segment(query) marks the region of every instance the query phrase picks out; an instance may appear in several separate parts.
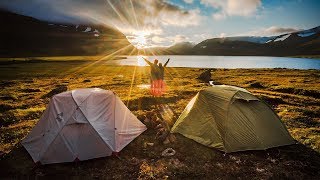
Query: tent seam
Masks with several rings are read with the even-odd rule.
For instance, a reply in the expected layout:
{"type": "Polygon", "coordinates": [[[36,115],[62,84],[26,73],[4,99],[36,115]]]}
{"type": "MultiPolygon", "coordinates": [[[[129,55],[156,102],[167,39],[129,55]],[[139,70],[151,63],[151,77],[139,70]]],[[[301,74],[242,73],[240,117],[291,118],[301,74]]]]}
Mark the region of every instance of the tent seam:
{"type": "MultiPolygon", "coordinates": [[[[58,132],[53,139],[48,145],[44,152],[39,155],[39,160],[40,162],[42,158],[40,157],[44,156],[42,155],[46,153],[48,149],[51,145],[56,139],[66,124],[66,123],[70,121],[70,119],[68,119],[61,127],[58,132]]],[[[75,109],[72,113],[70,117],[68,118],[72,117],[72,116],[75,112],[77,109],[75,109]]],[[[73,100],[74,100],[72,94],[73,93],[70,93],[73,100]]],[[[77,106],[79,105],[75,102],[75,103],[77,106]]],[[[51,101],[53,99],[52,97],[51,101]]],[[[87,117],[86,118],[87,120],[87,117]]]]}
{"type": "MultiPolygon", "coordinates": [[[[94,128],[94,125],[93,127],[91,123],[85,115],[84,115],[88,121],[90,125],[99,136],[100,138],[107,146],[108,147],[112,150],[112,146],[111,148],[104,140],[101,136],[99,132],[94,128]]],[[[79,109],[82,111],[80,108],[79,109]]],[[[91,94],[90,93],[90,95],[91,95],[91,94]]],[[[89,97],[89,96],[88,95],[88,97],[89,97]]],[[[84,113],[83,112],[83,114],[84,114],[84,113]]]]}
{"type": "MultiPolygon", "coordinates": [[[[228,121],[229,120],[229,116],[230,106],[233,102],[232,101],[234,97],[239,90],[236,90],[236,91],[231,97],[229,100],[227,107],[226,116],[227,119],[225,120],[228,121]]],[[[225,152],[229,152],[228,151],[225,147],[225,143],[223,143],[225,151],[225,152]]],[[[225,135],[224,137],[226,137],[225,135]]]]}
{"type": "MultiPolygon", "coordinates": [[[[234,101],[233,100],[235,96],[239,91],[240,93],[240,90],[236,89],[236,90],[229,100],[227,107],[226,115],[227,119],[226,119],[228,122],[229,118],[230,106],[234,101]]],[[[245,93],[247,93],[246,91],[245,93]]],[[[225,146],[225,143],[224,144],[225,146]]]]}
{"type": "MultiPolygon", "coordinates": [[[[229,112],[230,108],[228,107],[235,101],[231,101],[238,92],[240,92],[240,90],[237,90],[235,94],[233,95],[231,100],[230,101],[228,106],[227,119],[229,119],[229,112]]],[[[259,136],[255,133],[254,134],[258,140],[261,147],[263,149],[264,146],[259,136]]],[[[249,93],[248,94],[252,95],[253,94],[249,93]]],[[[246,93],[248,92],[244,92],[246,93]]]]}
{"type": "MultiPolygon", "coordinates": [[[[210,114],[214,121],[214,125],[217,130],[218,133],[221,141],[223,145],[223,149],[226,150],[224,145],[224,141],[222,137],[221,133],[218,127],[217,126],[216,121],[215,123],[216,119],[212,116],[212,112],[210,109],[210,114]]],[[[208,97],[204,96],[206,103],[208,103],[207,98],[208,97]]]]}
{"type": "Polygon", "coordinates": [[[114,124],[114,130],[113,128],[114,132],[114,138],[115,150],[116,152],[117,146],[116,141],[117,143],[116,130],[116,122],[115,117],[116,103],[116,97],[115,94],[113,100],[114,98],[113,116],[114,124]]]}

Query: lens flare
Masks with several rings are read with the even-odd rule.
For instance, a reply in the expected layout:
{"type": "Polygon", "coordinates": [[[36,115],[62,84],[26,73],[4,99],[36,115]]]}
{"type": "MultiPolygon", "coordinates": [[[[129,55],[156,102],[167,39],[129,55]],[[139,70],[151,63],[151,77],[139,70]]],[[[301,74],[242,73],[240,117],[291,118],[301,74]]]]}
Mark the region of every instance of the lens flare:
{"type": "Polygon", "coordinates": [[[148,37],[150,36],[150,32],[146,31],[137,31],[133,33],[133,35],[128,37],[128,39],[133,45],[139,49],[140,49],[144,48],[148,46],[148,37]]]}

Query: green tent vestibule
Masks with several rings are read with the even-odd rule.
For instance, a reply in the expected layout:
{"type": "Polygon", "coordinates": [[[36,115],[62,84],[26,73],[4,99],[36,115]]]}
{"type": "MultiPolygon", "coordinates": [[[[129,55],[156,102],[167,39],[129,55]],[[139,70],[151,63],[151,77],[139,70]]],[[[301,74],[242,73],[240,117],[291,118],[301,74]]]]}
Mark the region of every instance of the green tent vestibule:
{"type": "Polygon", "coordinates": [[[294,140],[290,135],[286,128],[277,115],[269,106],[246,90],[238,87],[222,85],[217,86],[213,86],[200,91],[189,103],[174,125],[171,130],[172,133],[179,133],[186,137],[194,140],[199,143],[228,153],[232,152],[250,150],[263,150],[274,147],[293,144],[296,142],[294,140]]]}

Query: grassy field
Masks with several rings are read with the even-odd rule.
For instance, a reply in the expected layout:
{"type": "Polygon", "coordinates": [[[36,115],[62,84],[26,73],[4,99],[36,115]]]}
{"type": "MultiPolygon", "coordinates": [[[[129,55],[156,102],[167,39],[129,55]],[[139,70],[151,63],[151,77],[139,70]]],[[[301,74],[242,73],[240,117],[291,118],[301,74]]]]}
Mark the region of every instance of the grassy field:
{"type": "Polygon", "coordinates": [[[271,105],[281,118],[291,134],[297,141],[296,145],[270,149],[265,151],[251,151],[226,154],[199,144],[180,135],[176,135],[176,142],[164,145],[155,139],[155,130],[149,129],[131,143],[120,153],[120,157],[106,157],[83,162],[48,165],[36,167],[28,154],[19,143],[28,133],[37,122],[50,99],[50,91],[58,87],[65,87],[69,90],[78,88],[97,87],[114,91],[136,116],[142,117],[151,111],[157,112],[172,125],[194,95],[201,89],[206,88],[207,84],[200,82],[196,78],[205,69],[177,68],[167,68],[166,73],[167,93],[160,99],[155,100],[150,94],[145,85],[148,84],[149,67],[109,66],[97,61],[78,61],[75,57],[75,61],[65,62],[60,61],[46,62],[1,63],[0,71],[0,150],[6,154],[0,159],[0,177],[23,177],[38,178],[50,176],[61,177],[71,176],[81,178],[100,178],[129,179],[135,178],[148,179],[181,179],[218,178],[222,179],[237,178],[249,179],[288,178],[299,179],[320,177],[320,70],[258,69],[212,69],[212,77],[215,84],[227,84],[246,88],[254,94],[271,105]],[[177,153],[170,157],[162,157],[160,152],[169,147],[175,149],[177,153]],[[164,105],[162,109],[157,109],[158,102],[164,105]],[[150,142],[155,144],[152,146],[147,146],[150,142]]]}

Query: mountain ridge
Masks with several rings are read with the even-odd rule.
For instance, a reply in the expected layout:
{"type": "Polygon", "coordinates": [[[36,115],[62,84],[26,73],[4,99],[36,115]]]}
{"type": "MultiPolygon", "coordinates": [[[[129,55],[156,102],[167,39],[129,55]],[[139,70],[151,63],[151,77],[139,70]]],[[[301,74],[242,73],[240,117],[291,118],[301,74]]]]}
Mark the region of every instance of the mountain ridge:
{"type": "Polygon", "coordinates": [[[241,55],[266,56],[285,56],[308,55],[320,55],[320,26],[318,26],[313,28],[305,30],[289,33],[283,34],[276,36],[265,37],[253,36],[241,36],[229,37],[215,38],[207,39],[195,45],[190,49],[184,49],[180,48],[179,52],[170,51],[175,45],[162,50],[161,52],[167,55],[179,54],[180,55],[222,55],[226,56],[231,55],[241,55]]]}
{"type": "Polygon", "coordinates": [[[48,22],[40,20],[27,16],[17,14],[4,10],[0,10],[0,22],[5,25],[0,30],[0,57],[14,57],[37,56],[53,56],[76,55],[86,55],[109,54],[116,52],[120,54],[128,54],[136,49],[127,39],[126,36],[119,31],[111,27],[93,24],[65,24],[53,22],[48,22]]]}
{"type": "Polygon", "coordinates": [[[305,30],[268,37],[248,36],[241,36],[217,38],[207,39],[197,44],[193,44],[189,42],[183,42],[177,43],[169,47],[156,47],[141,49],[139,50],[130,43],[124,34],[112,27],[90,23],[86,24],[65,24],[40,20],[27,16],[21,15],[0,9],[0,22],[5,25],[0,30],[0,57],[52,56],[79,55],[154,55],[200,55],[249,56],[288,56],[311,55],[320,55],[320,26],[305,30]]]}

